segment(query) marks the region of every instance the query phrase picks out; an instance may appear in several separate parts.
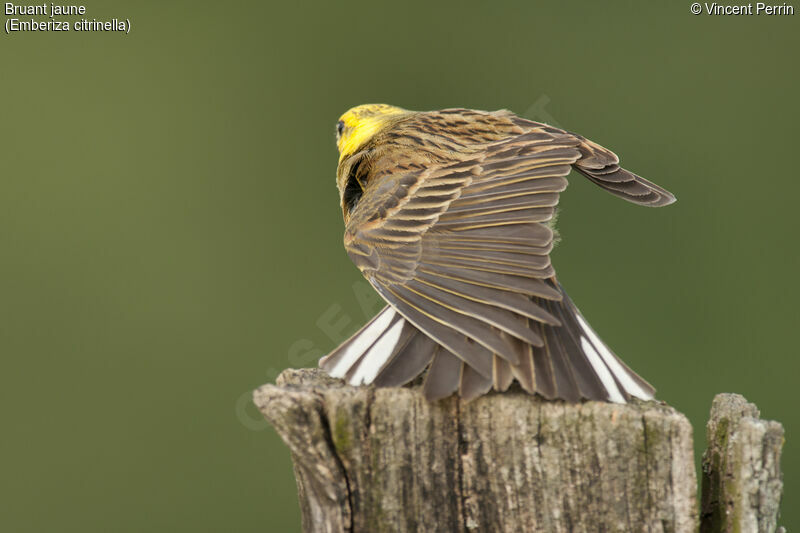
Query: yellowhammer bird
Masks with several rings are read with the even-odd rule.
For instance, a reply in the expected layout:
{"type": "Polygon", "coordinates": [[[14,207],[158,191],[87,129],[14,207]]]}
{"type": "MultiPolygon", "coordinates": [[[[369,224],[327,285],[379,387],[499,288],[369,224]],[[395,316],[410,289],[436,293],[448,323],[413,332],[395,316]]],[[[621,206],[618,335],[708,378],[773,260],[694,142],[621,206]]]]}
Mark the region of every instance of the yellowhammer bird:
{"type": "Polygon", "coordinates": [[[670,192],[620,167],[617,155],[581,136],[519,117],[508,111],[487,112],[465,109],[415,112],[384,104],[369,104],[349,109],[337,123],[337,144],[340,155],[336,178],[345,222],[344,242],[347,253],[388,305],[352,337],[320,361],[320,366],[333,376],[344,378],[353,385],[402,386],[428,369],[423,388],[426,399],[435,400],[457,392],[468,401],[493,389],[505,391],[515,378],[524,390],[552,399],[624,402],[629,398],[653,399],[654,389],[619,360],[590,327],[556,279],[549,255],[555,241],[551,221],[571,168],[614,195],[640,205],[663,206],[676,201],[670,192]]]}

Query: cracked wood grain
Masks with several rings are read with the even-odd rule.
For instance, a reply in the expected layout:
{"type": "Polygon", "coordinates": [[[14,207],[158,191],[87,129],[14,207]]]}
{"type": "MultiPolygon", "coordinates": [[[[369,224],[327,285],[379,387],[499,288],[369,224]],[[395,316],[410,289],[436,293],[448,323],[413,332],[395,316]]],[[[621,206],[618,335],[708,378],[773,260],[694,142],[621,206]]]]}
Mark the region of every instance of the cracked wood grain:
{"type": "Polygon", "coordinates": [[[417,388],[379,389],[347,386],[315,369],[286,370],[274,385],[265,385],[254,393],[255,402],[290,448],[295,466],[304,531],[403,532],[421,531],[562,532],[629,531],[664,532],[697,531],[696,485],[690,424],[684,416],[668,406],[653,401],[623,405],[593,402],[574,404],[545,401],[521,392],[491,394],[466,404],[454,398],[427,404],[417,388]]]}
{"type": "Polygon", "coordinates": [[[759,411],[756,406],[738,394],[718,394],[712,404],[711,415],[707,425],[707,448],[703,456],[703,472],[701,533],[759,532],[770,533],[776,530],[783,485],[780,460],[784,437],[783,427],[778,422],[761,420],[759,411]]]}

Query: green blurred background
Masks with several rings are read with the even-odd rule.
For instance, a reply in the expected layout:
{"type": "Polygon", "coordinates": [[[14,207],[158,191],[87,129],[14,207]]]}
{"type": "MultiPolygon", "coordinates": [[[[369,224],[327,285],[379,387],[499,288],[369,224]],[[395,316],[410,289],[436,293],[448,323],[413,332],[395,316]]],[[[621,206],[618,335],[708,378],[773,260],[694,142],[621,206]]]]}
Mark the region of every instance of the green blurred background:
{"type": "Polygon", "coordinates": [[[799,269],[796,160],[800,93],[798,17],[693,17],[686,2],[454,3],[320,3],[195,2],[96,2],[87,5],[87,17],[131,19],[131,34],[3,34],[0,43],[2,113],[0,199],[0,421],[0,530],[9,532],[298,531],[299,515],[288,450],[249,404],[250,391],[289,366],[310,366],[376,309],[342,247],[342,223],[335,184],[334,122],[345,109],[363,102],[387,102],[413,109],[507,108],[581,133],[621,154],[625,165],[677,193],[677,205],[650,211],[621,202],[577,176],[562,200],[560,227],[563,239],[553,258],[563,283],[597,330],[631,366],[657,386],[660,397],[691,417],[699,452],[711,399],[716,392],[738,391],[785,425],[783,525],[800,529],[796,395],[799,269]]]}

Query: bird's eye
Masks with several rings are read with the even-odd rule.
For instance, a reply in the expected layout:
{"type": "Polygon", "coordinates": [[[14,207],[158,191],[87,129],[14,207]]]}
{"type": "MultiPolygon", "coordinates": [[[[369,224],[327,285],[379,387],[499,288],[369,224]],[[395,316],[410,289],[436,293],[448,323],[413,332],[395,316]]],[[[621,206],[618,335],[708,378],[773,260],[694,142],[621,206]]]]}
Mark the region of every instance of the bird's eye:
{"type": "Polygon", "coordinates": [[[336,125],[336,129],[337,139],[342,135],[344,127],[344,122],[340,120],[341,121],[338,121],[336,125]]]}

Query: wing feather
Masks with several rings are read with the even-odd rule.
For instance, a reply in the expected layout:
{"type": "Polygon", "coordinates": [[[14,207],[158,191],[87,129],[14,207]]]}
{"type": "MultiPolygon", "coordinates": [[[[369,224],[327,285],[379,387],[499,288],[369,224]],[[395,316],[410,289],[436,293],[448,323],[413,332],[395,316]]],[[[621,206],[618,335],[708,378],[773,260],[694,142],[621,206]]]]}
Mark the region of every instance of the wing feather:
{"type": "MultiPolygon", "coordinates": [[[[581,349],[581,341],[565,328],[561,293],[549,280],[555,275],[549,255],[553,245],[551,222],[561,193],[567,186],[566,177],[572,167],[611,193],[640,204],[657,206],[675,200],[669,192],[619,167],[615,154],[577,135],[502,113],[490,114],[492,126],[466,130],[452,139],[433,135],[436,129],[424,128],[402,142],[419,147],[420,159],[400,164],[398,159],[384,159],[382,170],[367,181],[363,195],[348,216],[344,242],[349,255],[398,316],[386,314],[360,339],[358,349],[342,348],[327,362],[352,380],[371,378],[378,384],[403,384],[429,366],[424,388],[426,397],[433,400],[458,391],[468,400],[491,389],[506,390],[515,377],[526,391],[572,400],[602,395],[603,389],[581,349]],[[390,355],[375,359],[380,365],[365,366],[370,354],[383,344],[393,346],[390,355]],[[426,147],[458,146],[445,154],[424,155],[426,147]]],[[[427,114],[425,124],[454,122],[475,112],[463,109],[427,114]]]]}
{"type": "Polygon", "coordinates": [[[561,294],[540,279],[484,271],[459,268],[452,268],[442,265],[434,266],[422,262],[416,271],[435,275],[439,277],[463,282],[479,287],[486,287],[500,290],[512,294],[516,293],[557,300],[561,300],[561,294]]]}
{"type": "Polygon", "coordinates": [[[480,372],[486,375],[490,375],[490,356],[492,352],[478,343],[471,340],[460,331],[448,324],[420,309],[405,299],[405,295],[397,294],[402,289],[382,288],[377,289],[381,295],[410,322],[438,343],[453,353],[480,372]]]}
{"type": "MultiPolygon", "coordinates": [[[[452,279],[435,272],[420,271],[417,278],[420,282],[430,286],[482,304],[508,310],[520,315],[551,325],[562,325],[558,318],[534,302],[531,298],[521,294],[495,288],[472,284],[452,279]]],[[[526,329],[539,340],[533,344],[541,345],[541,339],[534,330],[526,329]]]]}
{"type": "MultiPolygon", "coordinates": [[[[467,314],[446,302],[438,300],[422,291],[418,290],[412,281],[401,287],[393,287],[389,290],[396,298],[414,308],[422,315],[416,318],[417,322],[409,318],[418,328],[425,331],[431,327],[430,321],[436,322],[470,339],[483,346],[489,353],[494,352],[512,362],[516,361],[518,357],[510,345],[501,338],[498,330],[494,330],[490,324],[467,314]]],[[[491,375],[491,359],[486,359],[478,363],[474,358],[448,347],[458,356],[463,358],[468,364],[474,365],[479,364],[484,375],[491,375]]],[[[487,357],[483,352],[482,357],[487,357]]]]}
{"type": "Polygon", "coordinates": [[[348,224],[346,242],[350,256],[383,297],[406,319],[461,360],[469,368],[462,386],[480,391],[485,381],[469,378],[473,370],[491,384],[496,355],[512,365],[519,365],[527,344],[543,345],[541,333],[528,326],[528,319],[558,325],[559,319],[531,301],[530,294],[560,300],[560,293],[540,281],[554,275],[549,256],[554,233],[542,223],[551,221],[559,194],[566,186],[565,176],[580,155],[576,141],[567,135],[533,132],[490,145],[471,161],[459,161],[438,168],[430,167],[414,176],[385,176],[372,194],[367,190],[369,212],[359,213],[360,203],[348,224]],[[383,204],[375,198],[384,195],[383,204]]]}
{"type": "MultiPolygon", "coordinates": [[[[475,300],[450,291],[446,291],[419,279],[408,282],[407,288],[430,301],[430,302],[484,323],[506,332],[520,339],[533,344],[542,345],[542,339],[531,330],[515,320],[517,317],[513,311],[490,305],[486,305],[475,300]]],[[[499,354],[508,360],[515,363],[519,356],[509,349],[510,357],[505,353],[499,354]]],[[[505,348],[504,343],[486,347],[492,349],[505,348]]]]}

